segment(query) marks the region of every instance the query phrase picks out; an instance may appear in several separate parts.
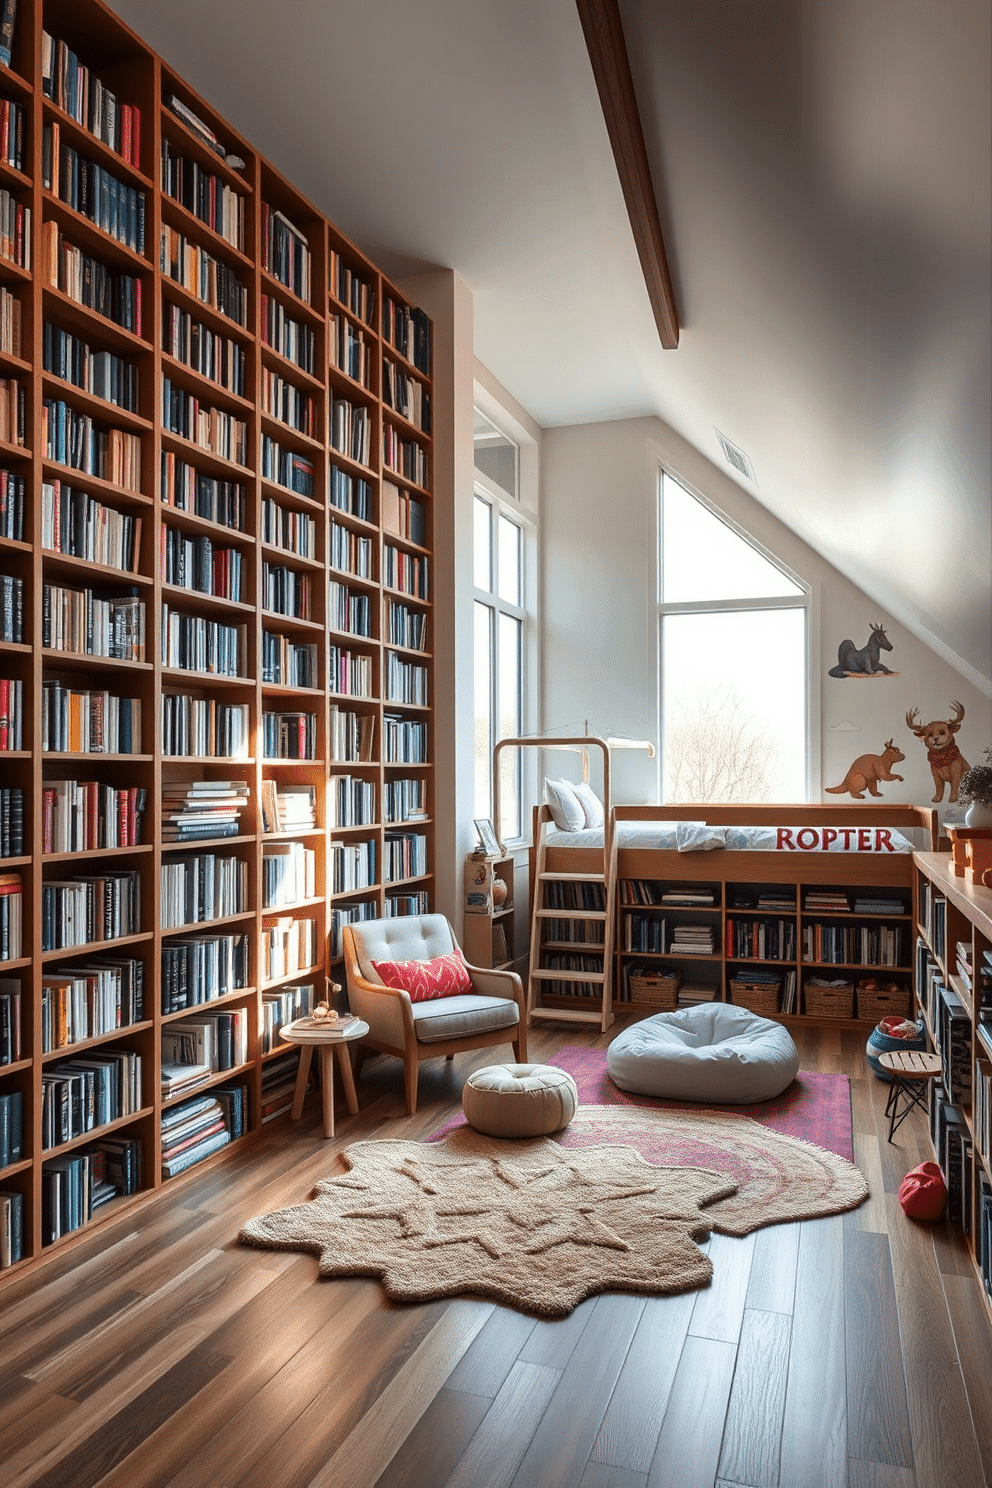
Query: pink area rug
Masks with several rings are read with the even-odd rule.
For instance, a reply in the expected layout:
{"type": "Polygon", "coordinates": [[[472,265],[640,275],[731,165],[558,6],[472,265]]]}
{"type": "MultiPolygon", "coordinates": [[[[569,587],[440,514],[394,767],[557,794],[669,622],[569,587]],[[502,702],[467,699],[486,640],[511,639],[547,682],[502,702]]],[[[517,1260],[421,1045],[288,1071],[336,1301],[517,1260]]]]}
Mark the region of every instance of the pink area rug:
{"type": "MultiPolygon", "coordinates": [[[[624,1107],[660,1111],[678,1111],[743,1116],[777,1132],[820,1147],[852,1163],[853,1149],[850,1085],[847,1075],[803,1071],[779,1098],[755,1105],[721,1105],[716,1107],[682,1103],[636,1095],[620,1090],[608,1076],[606,1050],[565,1045],[547,1062],[568,1072],[575,1079],[581,1107],[624,1107]]],[[[649,1151],[650,1122],[643,1125],[632,1116],[630,1138],[651,1162],[666,1161],[664,1153],[649,1151]],[[637,1127],[642,1140],[636,1141],[632,1128],[637,1127]]],[[[466,1124],[460,1113],[438,1129],[428,1140],[437,1141],[466,1124]]],[[[568,1130],[558,1137],[567,1146],[569,1142],[568,1130]]]]}

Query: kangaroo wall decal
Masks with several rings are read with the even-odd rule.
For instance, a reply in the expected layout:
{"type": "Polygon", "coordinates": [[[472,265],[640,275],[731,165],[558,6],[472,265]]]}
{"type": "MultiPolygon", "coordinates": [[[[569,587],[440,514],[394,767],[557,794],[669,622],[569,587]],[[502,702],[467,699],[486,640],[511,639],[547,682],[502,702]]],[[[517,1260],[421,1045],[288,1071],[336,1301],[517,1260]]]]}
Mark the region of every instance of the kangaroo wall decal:
{"type": "Polygon", "coordinates": [[[883,625],[871,623],[871,636],[865,646],[859,650],[850,639],[845,639],[838,648],[838,664],[829,670],[828,676],[844,678],[850,675],[876,676],[881,675],[893,675],[890,669],[880,662],[880,652],[893,650],[892,643],[888,640],[883,625]]]}
{"type": "Polygon", "coordinates": [[[826,792],[838,794],[848,792],[856,799],[862,799],[866,788],[871,796],[880,796],[878,781],[903,781],[903,776],[892,772],[892,765],[905,759],[905,755],[894,744],[894,740],[885,741],[882,755],[865,754],[855,759],[850,766],[843,782],[835,787],[825,787],[826,792]]]}

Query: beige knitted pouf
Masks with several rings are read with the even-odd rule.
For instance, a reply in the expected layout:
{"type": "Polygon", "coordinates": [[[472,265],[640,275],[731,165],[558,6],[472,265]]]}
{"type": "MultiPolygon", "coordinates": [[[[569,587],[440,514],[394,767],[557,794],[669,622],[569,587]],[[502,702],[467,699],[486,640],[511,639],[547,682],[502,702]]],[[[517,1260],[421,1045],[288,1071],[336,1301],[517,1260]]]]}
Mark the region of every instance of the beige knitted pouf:
{"type": "Polygon", "coordinates": [[[547,1065],[513,1064],[488,1066],[471,1073],[464,1086],[462,1100],[465,1117],[473,1128],[487,1135],[512,1138],[548,1135],[565,1128],[575,1114],[578,1103],[577,1087],[569,1073],[547,1065]]]}

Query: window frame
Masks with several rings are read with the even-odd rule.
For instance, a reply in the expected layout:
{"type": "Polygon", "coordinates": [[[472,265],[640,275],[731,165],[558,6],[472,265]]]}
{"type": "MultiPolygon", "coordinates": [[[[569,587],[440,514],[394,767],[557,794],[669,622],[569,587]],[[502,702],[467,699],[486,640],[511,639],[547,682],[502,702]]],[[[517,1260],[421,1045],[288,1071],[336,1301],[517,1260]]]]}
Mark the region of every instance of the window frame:
{"type": "Polygon", "coordinates": [[[816,611],[813,586],[723,510],[701,493],[693,484],[659,460],[655,495],[656,549],[656,577],[655,675],[657,679],[658,761],[657,789],[659,802],[664,799],[664,772],[666,753],[665,726],[664,625],[666,617],[682,614],[710,614],[795,609],[804,611],[804,774],[806,803],[813,800],[819,772],[819,750],[814,748],[815,700],[813,691],[816,611]],[[743,598],[670,601],[663,600],[664,558],[664,488],[666,479],[671,481],[756,552],[799,589],[800,593],[743,598]]]}

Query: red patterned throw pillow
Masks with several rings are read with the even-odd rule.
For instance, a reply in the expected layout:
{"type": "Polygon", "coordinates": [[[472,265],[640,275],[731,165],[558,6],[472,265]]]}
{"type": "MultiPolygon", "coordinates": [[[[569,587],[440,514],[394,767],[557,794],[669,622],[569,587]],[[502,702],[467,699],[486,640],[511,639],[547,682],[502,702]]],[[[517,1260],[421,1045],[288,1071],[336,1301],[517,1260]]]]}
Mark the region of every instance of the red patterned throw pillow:
{"type": "Polygon", "coordinates": [[[408,992],[412,1002],[433,1000],[472,992],[472,985],[462,953],[457,947],[449,953],[427,961],[411,960],[397,962],[375,961],[371,964],[385,986],[408,992]]]}

